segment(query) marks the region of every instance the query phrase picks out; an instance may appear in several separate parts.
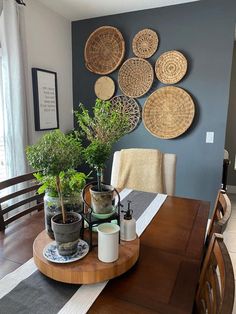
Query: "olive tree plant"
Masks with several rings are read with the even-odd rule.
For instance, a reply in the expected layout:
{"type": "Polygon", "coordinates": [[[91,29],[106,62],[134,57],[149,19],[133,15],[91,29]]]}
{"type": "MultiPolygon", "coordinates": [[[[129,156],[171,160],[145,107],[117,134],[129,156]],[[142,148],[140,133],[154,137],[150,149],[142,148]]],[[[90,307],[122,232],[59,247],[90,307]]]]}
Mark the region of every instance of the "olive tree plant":
{"type": "Polygon", "coordinates": [[[29,164],[36,170],[41,172],[43,176],[48,176],[55,177],[56,183],[56,187],[58,195],[60,200],[61,206],[62,211],[63,223],[66,223],[66,213],[64,208],[63,197],[63,193],[61,181],[61,173],[67,171],[71,169],[75,169],[82,162],[83,149],[81,145],[81,142],[71,136],[66,135],[59,130],[55,130],[45,134],[35,145],[29,146],[26,149],[26,154],[29,164]]]}
{"type": "Polygon", "coordinates": [[[84,105],[80,103],[78,111],[75,111],[75,115],[77,119],[79,133],[85,137],[89,143],[84,151],[84,155],[87,163],[96,170],[97,176],[98,187],[98,191],[102,191],[101,179],[102,173],[105,166],[106,162],[111,154],[112,150],[112,145],[128,132],[129,124],[129,119],[127,113],[119,111],[114,109],[110,101],[104,101],[100,99],[96,99],[95,105],[92,109],[92,116],[89,112],[84,106],[84,105]]]}

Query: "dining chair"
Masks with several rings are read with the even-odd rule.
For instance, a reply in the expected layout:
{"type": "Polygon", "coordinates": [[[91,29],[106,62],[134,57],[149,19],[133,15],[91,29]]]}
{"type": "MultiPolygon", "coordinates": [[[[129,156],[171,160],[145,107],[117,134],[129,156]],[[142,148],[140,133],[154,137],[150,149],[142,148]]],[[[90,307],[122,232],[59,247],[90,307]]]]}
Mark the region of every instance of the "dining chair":
{"type": "Polygon", "coordinates": [[[38,211],[43,209],[43,195],[37,194],[37,190],[40,186],[40,184],[36,183],[35,178],[32,172],[19,176],[0,182],[0,231],[3,231],[7,225],[28,214],[34,211],[38,211]]]}
{"type": "MultiPolygon", "coordinates": [[[[169,195],[174,195],[175,193],[176,171],[176,164],[177,158],[175,154],[169,153],[163,153],[162,166],[162,173],[163,193],[165,193],[169,195]]],[[[115,151],[113,157],[112,169],[111,174],[111,184],[115,187],[117,187],[118,180],[120,168],[120,165],[121,151],[115,151]]],[[[150,168],[150,164],[146,159],[146,161],[143,167],[137,168],[137,171],[142,171],[141,175],[145,178],[145,169],[150,168]]],[[[143,180],[143,182],[142,191],[146,191],[149,192],[148,187],[148,179],[147,181],[143,180]]],[[[141,152],[143,152],[148,153],[149,149],[140,149],[141,152]]],[[[159,192],[158,190],[154,192],[159,192]]]]}
{"type": "Polygon", "coordinates": [[[232,264],[228,251],[223,241],[223,236],[220,234],[214,233],[211,239],[202,267],[199,281],[199,285],[197,290],[195,302],[195,308],[194,313],[215,314],[232,314],[233,307],[234,303],[234,292],[235,288],[234,275],[232,264]]]}
{"type": "Polygon", "coordinates": [[[208,223],[206,241],[207,245],[209,243],[213,233],[218,233],[223,234],[226,228],[231,215],[231,203],[229,198],[224,190],[219,190],[216,199],[212,216],[212,218],[208,220],[208,223]]]}

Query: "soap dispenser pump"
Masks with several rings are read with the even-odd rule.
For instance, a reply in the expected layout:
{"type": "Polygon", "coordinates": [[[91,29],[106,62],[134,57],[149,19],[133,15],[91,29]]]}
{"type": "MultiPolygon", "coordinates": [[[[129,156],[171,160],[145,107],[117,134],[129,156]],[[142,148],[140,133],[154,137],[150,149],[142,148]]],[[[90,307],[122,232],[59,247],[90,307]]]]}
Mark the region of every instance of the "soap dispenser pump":
{"type": "Polygon", "coordinates": [[[127,241],[131,241],[135,239],[136,237],[136,222],[134,218],[132,217],[133,209],[132,211],[130,207],[131,205],[131,201],[127,201],[128,203],[128,209],[126,210],[122,210],[121,212],[125,213],[123,218],[121,219],[120,228],[120,236],[121,240],[127,241]]]}

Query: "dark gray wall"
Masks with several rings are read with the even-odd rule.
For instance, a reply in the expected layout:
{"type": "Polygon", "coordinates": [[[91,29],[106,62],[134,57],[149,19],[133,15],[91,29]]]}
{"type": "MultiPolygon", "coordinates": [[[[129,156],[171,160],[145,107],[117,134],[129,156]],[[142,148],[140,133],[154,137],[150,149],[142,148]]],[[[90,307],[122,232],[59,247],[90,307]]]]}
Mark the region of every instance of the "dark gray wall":
{"type": "Polygon", "coordinates": [[[228,177],[227,184],[230,185],[236,186],[236,172],[234,169],[235,160],[236,152],[236,125],[235,121],[236,115],[236,44],[235,42],[234,47],[233,59],[231,75],[230,94],[229,106],[226,135],[226,139],[225,146],[229,153],[229,156],[231,163],[229,166],[228,173],[228,177]]]}
{"type": "MultiPolygon", "coordinates": [[[[180,5],[109,16],[73,22],[72,29],[74,108],[81,102],[89,107],[93,106],[95,99],[94,84],[99,76],[90,72],[85,68],[83,52],[86,41],[90,33],[100,26],[109,25],[117,27],[123,34],[126,45],[125,59],[133,56],[131,45],[133,36],[140,30],[144,28],[150,28],[158,32],[160,39],[160,47],[153,57],[149,60],[153,65],[160,54],[168,50],[176,49],[183,52],[187,58],[189,66],[187,75],[181,82],[175,85],[183,88],[191,94],[194,100],[196,108],[196,116],[190,129],[181,137],[171,140],[162,140],[151,135],[142,124],[132,133],[124,137],[116,144],[115,149],[134,147],[157,148],[164,152],[177,153],[177,184],[176,195],[208,200],[214,203],[217,190],[220,186],[227,114],[230,76],[234,35],[234,28],[236,13],[236,2],[229,0],[204,0],[197,2],[180,5]],[[205,144],[206,130],[215,132],[215,144],[205,144]]],[[[151,91],[164,85],[156,80],[151,91]]],[[[138,99],[138,102],[143,105],[149,93],[138,99]]],[[[118,70],[109,75],[117,82],[118,70]]],[[[117,86],[116,94],[121,94],[117,86]]]]}

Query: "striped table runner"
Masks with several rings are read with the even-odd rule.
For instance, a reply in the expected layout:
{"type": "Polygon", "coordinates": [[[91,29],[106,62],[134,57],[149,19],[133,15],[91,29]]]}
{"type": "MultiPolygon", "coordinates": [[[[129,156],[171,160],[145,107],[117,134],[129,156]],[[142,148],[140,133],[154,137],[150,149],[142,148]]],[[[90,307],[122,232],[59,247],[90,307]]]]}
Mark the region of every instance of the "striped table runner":
{"type": "MultiPolygon", "coordinates": [[[[60,283],[46,277],[39,272],[32,258],[18,269],[7,275],[0,281],[0,314],[13,314],[17,313],[28,314],[57,314],[83,314],[87,312],[93,303],[105,287],[108,281],[100,283],[87,285],[73,285],[60,283]]],[[[160,208],[167,196],[163,194],[150,193],[131,190],[132,189],[124,189],[120,194],[122,204],[127,208],[127,200],[132,201],[133,216],[136,220],[136,231],[139,237],[149,224],[160,208]]]]}

